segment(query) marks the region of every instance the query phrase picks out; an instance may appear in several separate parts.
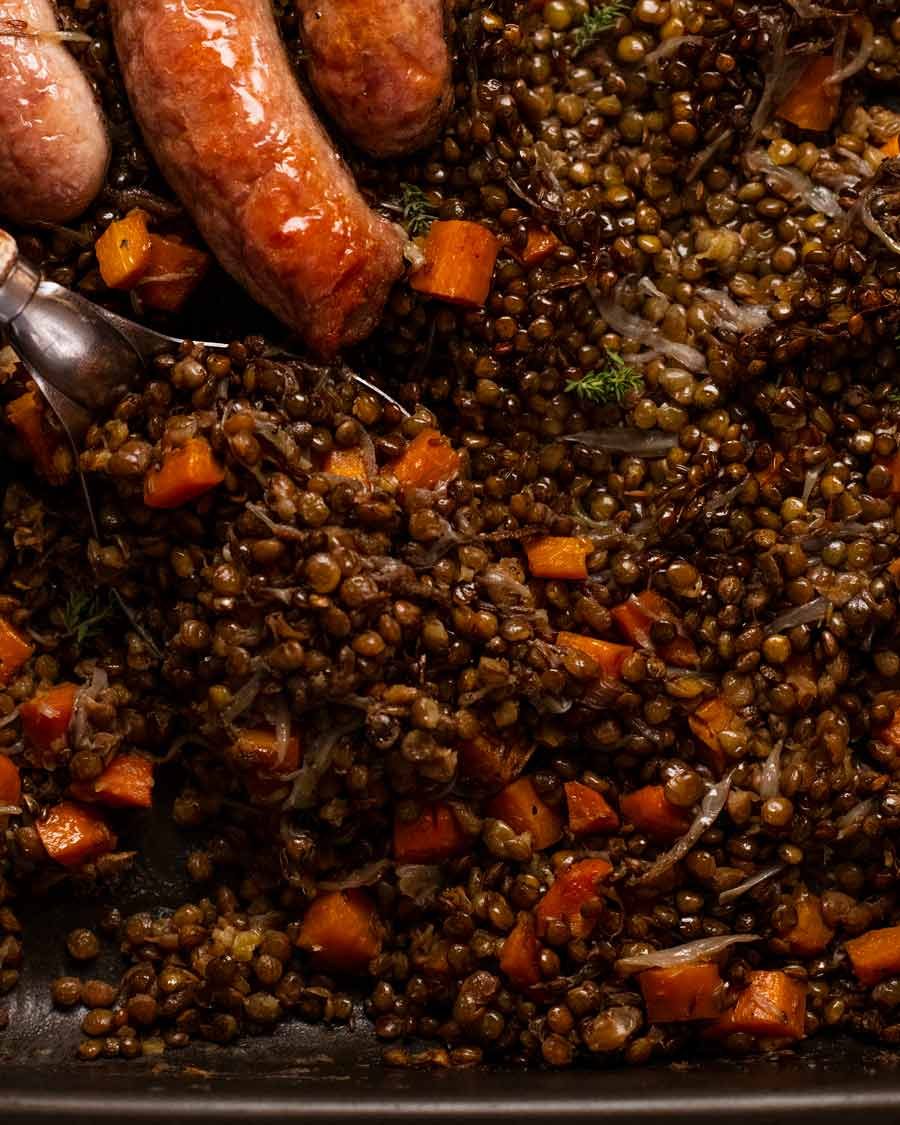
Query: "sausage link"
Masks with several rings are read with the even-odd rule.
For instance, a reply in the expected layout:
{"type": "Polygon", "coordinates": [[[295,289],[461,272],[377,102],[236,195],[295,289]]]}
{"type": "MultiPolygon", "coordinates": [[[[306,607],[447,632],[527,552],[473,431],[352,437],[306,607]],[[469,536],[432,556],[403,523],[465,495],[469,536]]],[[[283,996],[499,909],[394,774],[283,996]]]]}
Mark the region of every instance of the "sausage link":
{"type": "Polygon", "coordinates": [[[268,0],[110,0],[115,44],[132,107],[154,157],[220,262],[256,299],[304,338],[310,347],[325,357],[365,337],[376,325],[391,286],[403,271],[403,232],[370,210],[295,82],[268,0]]]}
{"type": "Polygon", "coordinates": [[[382,159],[418,150],[436,138],[452,102],[450,55],[445,34],[444,0],[297,0],[308,59],[308,75],[321,101],[346,134],[363,150],[382,159]]]}
{"type": "Polygon", "coordinates": [[[87,80],[69,51],[52,37],[58,30],[55,14],[48,0],[0,0],[0,213],[18,222],[67,222],[83,212],[102,188],[110,155],[109,141],[102,114],[87,80]]]}

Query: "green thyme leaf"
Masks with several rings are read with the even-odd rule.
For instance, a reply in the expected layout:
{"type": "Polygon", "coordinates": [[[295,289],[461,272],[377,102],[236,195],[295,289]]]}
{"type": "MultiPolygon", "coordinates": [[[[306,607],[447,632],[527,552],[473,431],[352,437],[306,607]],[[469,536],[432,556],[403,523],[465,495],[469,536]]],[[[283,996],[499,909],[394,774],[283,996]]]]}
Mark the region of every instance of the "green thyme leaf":
{"type": "Polygon", "coordinates": [[[427,232],[433,219],[433,208],[424,191],[416,185],[405,183],[401,185],[400,207],[402,212],[402,221],[412,239],[427,232]]]}
{"type": "Polygon", "coordinates": [[[607,350],[607,363],[605,367],[588,372],[582,378],[569,382],[566,387],[566,391],[577,395],[583,400],[598,404],[624,403],[631,396],[643,392],[644,382],[640,374],[626,364],[620,355],[607,350]]]}
{"type": "Polygon", "coordinates": [[[85,591],[72,591],[63,610],[63,622],[67,635],[73,638],[78,646],[81,646],[101,632],[102,627],[115,613],[114,607],[99,594],[92,594],[85,591]]]}
{"type": "Polygon", "coordinates": [[[614,2],[596,6],[589,12],[581,26],[576,29],[574,35],[574,56],[579,54],[596,43],[604,33],[613,28],[621,17],[627,10],[627,4],[622,0],[614,0],[614,2]]]}

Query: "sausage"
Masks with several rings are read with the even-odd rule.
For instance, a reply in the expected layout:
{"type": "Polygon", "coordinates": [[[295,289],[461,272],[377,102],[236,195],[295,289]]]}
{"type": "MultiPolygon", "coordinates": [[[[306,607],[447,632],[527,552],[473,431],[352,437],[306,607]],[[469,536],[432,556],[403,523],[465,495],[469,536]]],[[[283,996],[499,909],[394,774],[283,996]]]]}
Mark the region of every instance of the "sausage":
{"type": "Polygon", "coordinates": [[[436,138],[450,108],[452,97],[450,53],[445,35],[444,0],[297,0],[308,61],[308,75],[320,100],[349,138],[363,150],[379,158],[398,156],[423,147],[436,138]]]}
{"type": "Polygon", "coordinates": [[[102,187],[110,157],[110,145],[103,117],[89,84],[74,58],[55,37],[58,30],[55,14],[48,0],[0,0],[0,213],[17,222],[42,221],[60,223],[73,219],[85,210],[102,187]]]}
{"type": "Polygon", "coordinates": [[[115,45],[134,113],[158,165],[190,213],[219,262],[260,302],[300,335],[313,350],[326,357],[368,335],[378,321],[391,286],[403,271],[404,232],[370,209],[297,86],[271,10],[271,0],[110,0],[115,45]]]}

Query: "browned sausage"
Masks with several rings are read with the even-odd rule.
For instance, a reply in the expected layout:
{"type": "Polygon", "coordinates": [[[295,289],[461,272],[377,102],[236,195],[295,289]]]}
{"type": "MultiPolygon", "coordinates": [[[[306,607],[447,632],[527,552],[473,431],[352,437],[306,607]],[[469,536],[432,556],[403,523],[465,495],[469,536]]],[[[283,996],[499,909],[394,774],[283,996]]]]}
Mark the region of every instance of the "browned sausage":
{"type": "Polygon", "coordinates": [[[297,0],[308,59],[309,78],[322,102],[338,124],[359,147],[377,157],[397,156],[421,148],[436,138],[452,101],[451,66],[444,24],[444,0],[297,0]]]}
{"type": "Polygon", "coordinates": [[[66,222],[83,212],[98,193],[104,180],[110,154],[109,141],[101,112],[88,83],[77,64],[60,41],[56,41],[57,21],[49,0],[0,0],[0,213],[18,222],[66,222]]]}
{"type": "Polygon", "coordinates": [[[132,106],[153,155],[223,266],[258,300],[298,333],[320,354],[327,355],[366,336],[377,322],[391,285],[403,272],[403,232],[370,210],[297,86],[280,40],[269,0],[109,0],[116,47],[132,106]]]}

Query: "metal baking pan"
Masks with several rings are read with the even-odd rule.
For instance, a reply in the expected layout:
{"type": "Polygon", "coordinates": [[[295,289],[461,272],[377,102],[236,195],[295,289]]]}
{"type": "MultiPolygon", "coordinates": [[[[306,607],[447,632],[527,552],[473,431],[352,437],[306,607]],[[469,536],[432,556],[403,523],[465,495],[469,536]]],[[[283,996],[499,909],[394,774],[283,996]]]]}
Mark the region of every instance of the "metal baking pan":
{"type": "Polygon", "coordinates": [[[74,972],[115,980],[122,969],[114,950],[90,966],[72,966],[65,951],[64,935],[77,925],[94,925],[102,906],[113,901],[125,912],[173,907],[197,893],[182,878],[184,856],[194,842],[164,815],[150,812],[135,815],[129,844],[140,848],[142,857],[133,875],[117,890],[92,895],[57,889],[45,900],[17,905],[26,930],[23,979],[7,999],[11,1021],[0,1037],[0,1122],[149,1122],[302,1121],[307,1125],[323,1122],[582,1122],[603,1120],[604,1125],[645,1125],[662,1122],[790,1123],[797,1125],[837,1121],[900,1122],[900,1054],[827,1038],[788,1056],[736,1062],[700,1056],[672,1065],[641,1068],[584,1068],[560,1072],[485,1067],[467,1071],[396,1071],[383,1067],[380,1046],[363,1017],[352,1030],[291,1022],[271,1036],[246,1039],[227,1048],[203,1045],[151,1059],[77,1062],[81,1010],[62,1012],[52,1009],[48,988],[54,976],[74,972]]]}

